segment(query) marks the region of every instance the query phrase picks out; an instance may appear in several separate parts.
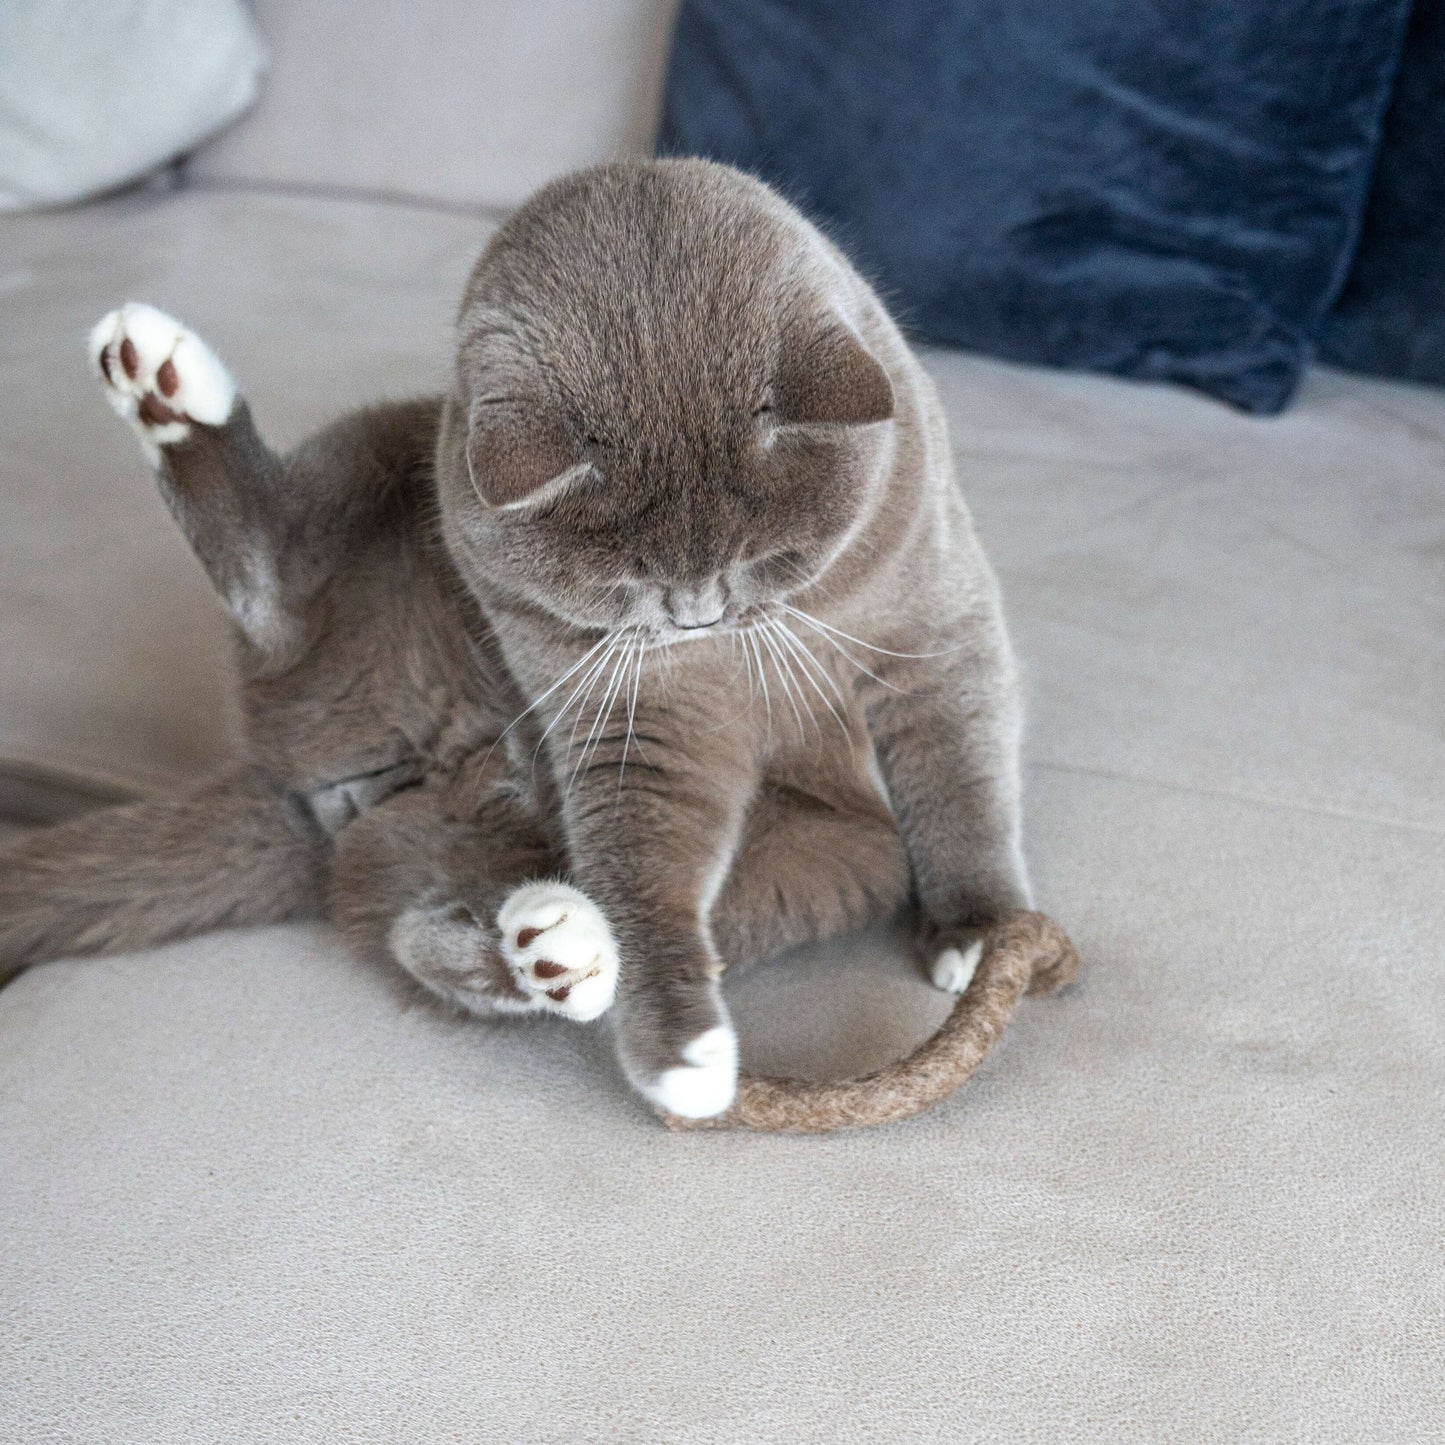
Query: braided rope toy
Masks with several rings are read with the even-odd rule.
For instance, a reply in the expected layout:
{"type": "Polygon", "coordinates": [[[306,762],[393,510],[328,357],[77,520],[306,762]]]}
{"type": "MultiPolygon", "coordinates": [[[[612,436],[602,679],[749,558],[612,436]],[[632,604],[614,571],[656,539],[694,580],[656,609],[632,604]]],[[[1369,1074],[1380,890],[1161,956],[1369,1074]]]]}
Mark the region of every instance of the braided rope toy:
{"type": "Polygon", "coordinates": [[[983,952],[971,982],[939,1029],[913,1053],[862,1077],[817,1083],[783,1078],[741,1077],[734,1105],[721,1116],[692,1120],[661,1112],[664,1123],[674,1130],[724,1129],[821,1134],[887,1123],[920,1113],[950,1096],[974,1073],[995,1045],[1023,994],[1051,994],[1074,978],[1079,962],[1075,948],[1059,925],[1042,913],[1019,909],[1004,916],[985,934],[983,952]]]}

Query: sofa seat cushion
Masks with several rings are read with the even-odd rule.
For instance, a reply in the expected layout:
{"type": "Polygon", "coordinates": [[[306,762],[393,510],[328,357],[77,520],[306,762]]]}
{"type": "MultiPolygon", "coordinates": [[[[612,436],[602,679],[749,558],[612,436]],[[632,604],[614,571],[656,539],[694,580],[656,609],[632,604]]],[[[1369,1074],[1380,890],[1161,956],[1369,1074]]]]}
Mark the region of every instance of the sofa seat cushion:
{"type": "MultiPolygon", "coordinates": [[[[225,934],[126,959],[44,965],[0,994],[0,1370],[0,1439],[207,1445],[234,1440],[772,1442],[863,1440],[1426,1440],[1441,1417],[1439,1242],[1445,1230],[1445,972],[1439,968],[1445,840],[1433,834],[1152,784],[1048,771],[1030,777],[1032,842],[1046,903],[1074,928],[1086,965],[1074,990],[1022,1004],[999,1050],[965,1091],[931,1114],[887,1129],[823,1139],[668,1133],[624,1087],[603,1027],[465,1021],[442,1016],[356,963],[321,929],[225,934]]],[[[878,941],[757,970],[728,987],[747,1056],[764,1067],[826,1072],[867,1066],[921,1036],[943,1005],[899,951],[878,941]]]]}
{"type": "MultiPolygon", "coordinates": [[[[0,1439],[183,1442],[315,1439],[774,1440],[1430,1438],[1445,1407],[1439,1367],[1444,1081],[1445,672],[1439,619],[1445,608],[1445,396],[1321,372],[1286,418],[1262,425],[1172,390],[933,353],[965,486],[1001,575],[1029,689],[1028,838],[1042,904],[1069,926],[1085,960],[1076,989],[1022,1006],[999,1051],[964,1093],[932,1114],[879,1132],[819,1140],[668,1134],[627,1093],[604,1030],[449,1019],[348,957],[324,927],[215,935],[135,957],[41,966],[0,994],[0,1373],[0,1439]]],[[[0,754],[160,786],[208,765],[224,747],[224,627],[126,432],[91,393],[80,347],[90,321],[125,295],[171,307],[215,342],[282,443],[357,401],[427,389],[444,376],[450,310],[483,229],[472,219],[370,204],[187,193],[8,224],[9,326],[0,331],[0,754]]],[[[944,1008],[892,936],[830,945],[727,984],[748,1062],[822,1077],[870,1067],[921,1038],[944,1008]]]]}

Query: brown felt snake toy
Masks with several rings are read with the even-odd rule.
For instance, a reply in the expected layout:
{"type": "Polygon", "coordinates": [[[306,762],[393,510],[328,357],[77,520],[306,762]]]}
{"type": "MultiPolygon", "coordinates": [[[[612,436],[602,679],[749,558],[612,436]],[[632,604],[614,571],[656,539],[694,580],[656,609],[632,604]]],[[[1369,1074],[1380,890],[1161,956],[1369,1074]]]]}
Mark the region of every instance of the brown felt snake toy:
{"type": "Polygon", "coordinates": [[[971,982],[939,1029],[912,1054],[859,1078],[811,1083],[794,1079],[741,1077],[735,1102],[726,1113],[712,1118],[686,1119],[663,1113],[663,1121],[674,1130],[725,1129],[820,1134],[887,1123],[920,1113],[953,1094],[976,1070],[994,1046],[1023,994],[1051,994],[1074,978],[1080,961],[1072,944],[1058,924],[1040,912],[1021,910],[1005,915],[985,936],[983,953],[971,982]]]}

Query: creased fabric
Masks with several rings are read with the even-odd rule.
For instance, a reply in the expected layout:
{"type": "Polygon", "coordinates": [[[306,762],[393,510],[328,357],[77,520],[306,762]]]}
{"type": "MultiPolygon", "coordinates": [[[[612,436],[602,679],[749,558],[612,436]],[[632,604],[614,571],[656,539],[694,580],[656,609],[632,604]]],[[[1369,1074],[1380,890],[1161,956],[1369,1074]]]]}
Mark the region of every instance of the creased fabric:
{"type": "Polygon", "coordinates": [[[836,0],[687,0],[680,13],[665,100],[662,148],[725,159],[768,177],[839,236],[922,336],[1003,356],[1188,383],[1252,412],[1274,412],[1287,403],[1352,254],[1408,9],[1407,0],[1158,0],[1053,0],[1028,6],[992,0],[903,0],[885,5],[836,0]]]}
{"type": "Polygon", "coordinates": [[[1344,292],[1327,319],[1321,338],[1322,359],[1352,369],[1432,383],[1445,383],[1445,4],[1438,0],[1419,0],[1413,13],[1405,51],[1388,117],[1359,251],[1344,292]]]}

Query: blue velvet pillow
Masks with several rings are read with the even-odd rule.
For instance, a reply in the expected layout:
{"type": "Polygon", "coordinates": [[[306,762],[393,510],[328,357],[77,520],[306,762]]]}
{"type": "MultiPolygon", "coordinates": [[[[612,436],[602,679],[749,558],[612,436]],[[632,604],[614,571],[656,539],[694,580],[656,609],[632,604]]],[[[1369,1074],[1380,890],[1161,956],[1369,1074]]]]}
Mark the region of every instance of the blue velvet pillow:
{"type": "Polygon", "coordinates": [[[1348,368],[1445,384],[1445,4],[1440,0],[1418,0],[1410,25],[1403,60],[1390,109],[1359,251],[1343,294],[1325,323],[1319,348],[1322,359],[1348,368]]]}
{"type": "Polygon", "coordinates": [[[922,336],[1007,356],[1188,383],[1253,412],[1275,412],[1288,400],[1352,254],[1410,0],[683,0],[667,84],[661,149],[724,159],[770,179],[831,231],[882,284],[905,323],[922,336]]]}

